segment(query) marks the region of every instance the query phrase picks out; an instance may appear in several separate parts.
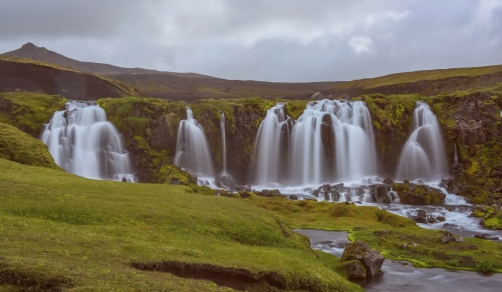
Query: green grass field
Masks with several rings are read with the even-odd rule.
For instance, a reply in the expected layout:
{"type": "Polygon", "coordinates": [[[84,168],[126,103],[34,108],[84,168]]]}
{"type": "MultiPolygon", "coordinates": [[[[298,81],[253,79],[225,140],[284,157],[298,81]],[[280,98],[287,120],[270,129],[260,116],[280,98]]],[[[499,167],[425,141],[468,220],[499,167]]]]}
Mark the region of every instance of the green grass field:
{"type": "MultiPolygon", "coordinates": [[[[245,201],[222,197],[201,195],[184,186],[123,183],[85,179],[53,169],[21,165],[0,158],[0,289],[16,291],[28,287],[62,287],[77,291],[222,291],[230,289],[206,280],[176,277],[168,273],[140,271],[130,267],[131,261],[142,263],[168,261],[211,265],[235,269],[245,269],[258,277],[259,273],[275,272],[283,278],[284,288],[288,290],[337,291],[359,291],[359,287],[350,283],[332,269],[338,263],[334,257],[320,256],[309,248],[308,239],[294,233],[271,212],[254,206],[245,201]]],[[[247,289],[261,291],[275,288],[263,282],[247,284],[247,289]]]]}

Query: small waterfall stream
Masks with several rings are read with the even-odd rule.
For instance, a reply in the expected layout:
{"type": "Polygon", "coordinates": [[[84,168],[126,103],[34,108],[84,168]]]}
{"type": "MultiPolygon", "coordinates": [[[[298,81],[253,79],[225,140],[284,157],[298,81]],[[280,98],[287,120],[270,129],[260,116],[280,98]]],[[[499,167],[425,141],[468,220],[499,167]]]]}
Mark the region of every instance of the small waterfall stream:
{"type": "Polygon", "coordinates": [[[223,171],[221,172],[225,173],[227,172],[227,168],[226,149],[226,140],[225,121],[225,115],[223,111],[220,111],[220,126],[222,149],[222,167],[223,171]]]}
{"type": "Polygon", "coordinates": [[[224,112],[220,110],[220,130],[221,134],[222,152],[222,171],[220,177],[220,181],[222,185],[223,186],[227,188],[234,188],[236,185],[232,177],[227,171],[227,166],[226,139],[225,120],[225,116],[224,112]]]}
{"type": "Polygon", "coordinates": [[[289,138],[288,117],[285,112],[285,103],[280,103],[267,110],[266,116],[259,126],[253,157],[256,162],[255,173],[255,183],[259,185],[265,185],[273,183],[278,183],[281,179],[280,166],[287,163],[284,159],[283,151],[288,147],[285,144],[289,138]]]}
{"type": "Polygon", "coordinates": [[[193,113],[189,106],[187,106],[187,119],[180,122],[178,132],[176,148],[175,164],[200,177],[213,178],[214,176],[213,165],[211,155],[203,128],[196,119],[193,118],[193,113]]]}
{"type": "Polygon", "coordinates": [[[51,120],[46,126],[40,138],[47,146],[57,165],[69,172],[84,177],[94,179],[103,179],[134,182],[135,178],[131,171],[128,154],[124,149],[121,137],[114,126],[108,121],[104,110],[95,104],[89,104],[82,102],[71,101],[66,104],[66,110],[56,112],[51,120]]]}
{"type": "Polygon", "coordinates": [[[436,180],[448,174],[448,169],[446,159],[445,148],[441,131],[437,118],[426,103],[422,102],[417,102],[412,119],[412,132],[402,151],[399,160],[396,177],[402,180],[408,179],[409,180],[421,179],[428,180],[436,180]]]}

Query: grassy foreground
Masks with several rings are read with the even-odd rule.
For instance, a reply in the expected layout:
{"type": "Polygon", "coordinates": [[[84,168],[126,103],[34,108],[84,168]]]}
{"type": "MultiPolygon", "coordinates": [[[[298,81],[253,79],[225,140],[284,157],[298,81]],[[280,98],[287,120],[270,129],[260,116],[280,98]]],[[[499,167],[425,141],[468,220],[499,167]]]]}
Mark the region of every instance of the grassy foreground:
{"type": "Polygon", "coordinates": [[[207,264],[232,270],[242,269],[257,277],[270,272],[283,281],[275,286],[263,281],[245,284],[245,289],[263,291],[272,289],[324,291],[357,291],[361,288],[349,282],[333,270],[337,263],[336,259],[317,254],[310,249],[307,239],[293,232],[271,212],[254,206],[243,200],[196,194],[186,186],[142,184],[89,180],[48,168],[28,166],[0,159],[0,265],[0,289],[15,291],[28,288],[43,288],[60,287],[74,291],[223,291],[231,289],[206,280],[178,277],[168,273],[141,271],[130,267],[130,262],[149,263],[170,262],[192,264],[207,264]]]}

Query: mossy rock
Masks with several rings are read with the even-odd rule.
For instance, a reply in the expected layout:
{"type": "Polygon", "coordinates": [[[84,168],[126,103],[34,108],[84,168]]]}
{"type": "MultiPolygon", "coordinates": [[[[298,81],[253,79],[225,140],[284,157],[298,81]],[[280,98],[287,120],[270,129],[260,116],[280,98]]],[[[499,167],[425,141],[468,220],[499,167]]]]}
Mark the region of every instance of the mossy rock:
{"type": "Polygon", "coordinates": [[[423,185],[418,185],[414,184],[394,183],[392,186],[393,190],[397,192],[400,198],[401,203],[404,204],[418,205],[439,204],[444,203],[446,196],[441,190],[427,186],[423,185]]]}
{"type": "Polygon", "coordinates": [[[476,206],[471,215],[477,218],[482,218],[480,223],[484,228],[491,229],[502,229],[502,212],[499,207],[491,206],[476,206]]]}
{"type": "Polygon", "coordinates": [[[37,139],[12,126],[0,122],[0,158],[6,159],[26,165],[44,167],[61,170],[61,168],[57,166],[48,150],[47,146],[37,139]]]}
{"type": "Polygon", "coordinates": [[[159,174],[158,183],[177,184],[187,185],[193,184],[197,184],[197,177],[193,176],[188,172],[183,170],[179,167],[175,165],[166,165],[161,168],[159,174]]]}

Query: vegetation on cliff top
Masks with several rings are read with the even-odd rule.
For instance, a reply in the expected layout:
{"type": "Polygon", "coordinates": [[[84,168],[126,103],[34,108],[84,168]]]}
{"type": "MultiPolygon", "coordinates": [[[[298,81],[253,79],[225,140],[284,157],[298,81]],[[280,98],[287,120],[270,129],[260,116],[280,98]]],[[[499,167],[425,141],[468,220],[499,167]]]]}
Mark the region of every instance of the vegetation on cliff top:
{"type": "Polygon", "coordinates": [[[14,93],[0,93],[0,122],[12,125],[34,136],[40,134],[43,129],[43,125],[49,121],[53,115],[55,111],[62,110],[67,100],[61,96],[55,95],[49,95],[38,93],[12,92],[14,93]]]}
{"type": "MultiPolygon", "coordinates": [[[[246,289],[262,291],[274,284],[289,290],[334,291],[360,291],[359,287],[348,282],[329,267],[334,259],[326,262],[309,248],[308,239],[293,232],[278,218],[270,212],[253,206],[244,201],[215,196],[205,196],[194,193],[185,186],[122,183],[84,179],[73,175],[47,168],[31,167],[0,159],[0,201],[0,231],[3,239],[0,243],[0,288],[26,285],[24,289],[43,284],[57,283],[62,287],[72,287],[82,290],[103,291],[118,290],[225,291],[229,288],[217,286],[209,279],[182,278],[167,274],[137,270],[131,267],[128,263],[152,263],[164,261],[180,265],[194,265],[197,269],[221,267],[236,273],[249,273],[258,280],[262,274],[273,273],[275,281],[258,281],[254,283],[241,283],[246,289]]],[[[193,272],[192,277],[197,277],[198,273],[193,272]]]]}

